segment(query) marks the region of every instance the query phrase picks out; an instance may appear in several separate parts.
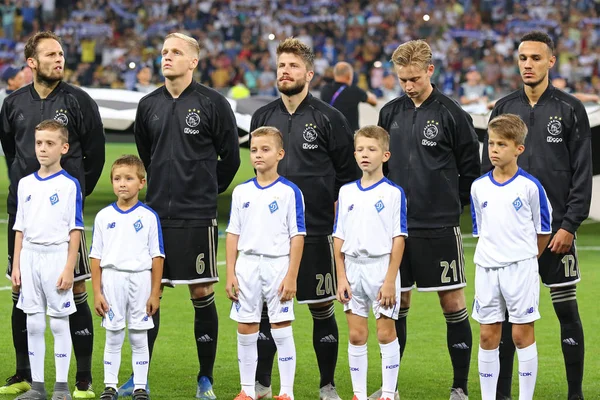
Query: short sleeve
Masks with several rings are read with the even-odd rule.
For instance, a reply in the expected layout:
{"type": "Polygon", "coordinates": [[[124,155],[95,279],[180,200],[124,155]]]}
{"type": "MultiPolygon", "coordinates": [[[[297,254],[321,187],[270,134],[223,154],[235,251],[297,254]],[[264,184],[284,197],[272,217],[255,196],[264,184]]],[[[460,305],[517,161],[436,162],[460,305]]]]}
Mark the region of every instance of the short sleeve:
{"type": "Polygon", "coordinates": [[[230,218],[228,226],[226,232],[231,234],[240,235],[241,231],[241,218],[239,210],[239,187],[236,187],[233,192],[232,197],[231,203],[230,218]]]}

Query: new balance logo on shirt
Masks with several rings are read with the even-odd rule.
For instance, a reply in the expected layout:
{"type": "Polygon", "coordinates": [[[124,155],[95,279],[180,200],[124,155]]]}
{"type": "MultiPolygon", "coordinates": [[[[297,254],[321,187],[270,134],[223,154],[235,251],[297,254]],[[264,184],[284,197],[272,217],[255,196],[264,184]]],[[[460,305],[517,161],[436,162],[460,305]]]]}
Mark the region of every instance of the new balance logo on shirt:
{"type": "Polygon", "coordinates": [[[335,343],[337,342],[336,338],[332,335],[330,334],[320,339],[320,342],[323,343],[335,343]]]}
{"type": "Polygon", "coordinates": [[[211,342],[214,340],[208,335],[206,334],[202,336],[198,338],[197,339],[198,342],[206,343],[211,342]]]}

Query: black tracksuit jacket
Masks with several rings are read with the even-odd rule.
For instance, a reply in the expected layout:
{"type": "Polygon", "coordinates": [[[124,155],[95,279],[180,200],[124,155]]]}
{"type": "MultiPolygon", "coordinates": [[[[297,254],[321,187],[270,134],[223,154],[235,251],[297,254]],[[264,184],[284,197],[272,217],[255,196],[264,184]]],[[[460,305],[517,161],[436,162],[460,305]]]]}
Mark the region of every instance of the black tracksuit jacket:
{"type": "MultiPolygon", "coordinates": [[[[528,132],[525,142],[525,152],[518,157],[518,165],[539,180],[546,192],[553,209],[552,229],[555,233],[560,227],[574,234],[589,213],[592,188],[592,165],[591,132],[589,122],[585,108],[578,99],[550,85],[533,108],[522,88],[499,100],[492,111],[491,118],[501,114],[512,113],[520,116],[528,127],[528,132]]],[[[489,171],[492,167],[488,154],[487,133],[484,142],[482,161],[482,173],[489,171]]]]}
{"type": "Polygon", "coordinates": [[[35,155],[35,126],[46,119],[54,119],[66,124],[69,134],[69,151],[60,159],[63,169],[78,180],[84,197],[91,194],[101,175],[105,160],[105,135],[97,104],[86,92],[79,88],[61,81],[57,86],[45,99],[41,99],[31,84],[14,91],[5,99],[0,112],[0,138],[8,166],[10,182],[7,210],[9,215],[16,215],[17,200],[16,196],[18,183],[21,178],[39,170],[40,166],[35,155]]]}
{"type": "Polygon", "coordinates": [[[463,205],[469,204],[471,183],[479,176],[480,168],[479,145],[470,115],[463,110],[456,102],[434,88],[430,96],[418,107],[405,95],[393,100],[385,105],[380,112],[378,125],[390,132],[390,145],[391,157],[387,164],[388,178],[403,188],[406,194],[408,214],[407,219],[409,234],[411,229],[432,229],[458,226],[463,205]]]}
{"type": "Polygon", "coordinates": [[[240,165],[239,142],[235,117],[228,101],[223,95],[212,89],[193,81],[177,98],[173,98],[164,86],[143,97],[138,106],[134,127],[135,140],[139,154],[147,170],[148,182],[146,197],[147,204],[156,211],[164,227],[187,225],[210,226],[217,215],[217,194],[226,190],[233,179],[240,165]]]}

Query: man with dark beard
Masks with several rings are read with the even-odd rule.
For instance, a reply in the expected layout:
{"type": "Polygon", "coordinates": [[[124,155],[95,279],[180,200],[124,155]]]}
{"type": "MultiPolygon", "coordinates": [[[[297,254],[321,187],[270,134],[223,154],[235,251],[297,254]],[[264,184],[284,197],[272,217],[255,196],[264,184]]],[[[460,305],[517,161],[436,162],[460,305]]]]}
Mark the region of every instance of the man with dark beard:
{"type": "MultiPolygon", "coordinates": [[[[39,32],[27,40],[24,51],[26,61],[33,73],[33,83],[13,92],[5,99],[0,114],[0,140],[5,153],[9,172],[10,185],[7,206],[9,216],[8,231],[8,263],[7,276],[11,274],[11,265],[15,236],[13,229],[17,207],[16,191],[19,180],[40,168],[35,153],[35,126],[43,120],[54,119],[65,125],[69,132],[69,151],[61,160],[62,167],[72,176],[78,180],[84,197],[91,194],[101,174],[105,159],[105,140],[104,131],[97,105],[85,91],[63,82],[65,58],[59,38],[53,32],[39,32]]],[[[73,398],[95,398],[92,388],[91,361],[93,346],[93,328],[91,312],[88,305],[85,280],[91,277],[84,234],[82,235],[79,254],[79,262],[75,270],[73,290],[77,311],[69,317],[71,337],[77,362],[76,387],[73,398]]],[[[21,287],[13,286],[12,334],[16,355],[16,374],[8,378],[5,385],[0,388],[0,394],[17,394],[29,390],[32,379],[28,355],[26,314],[16,307],[21,287]]]]}
{"type": "MultiPolygon", "coordinates": [[[[336,275],[333,254],[332,235],[334,218],[334,206],[341,186],[358,178],[359,172],[353,157],[353,136],[347,120],[340,112],[309,93],[309,84],[314,75],[313,66],[314,54],[310,48],[296,39],[288,38],[279,44],[277,51],[277,87],[282,97],[255,111],[251,124],[251,131],[262,126],[274,126],[283,132],[285,157],[279,164],[278,173],[296,184],[304,194],[307,232],[298,278],[297,298],[299,303],[308,304],[313,320],[313,343],[320,372],[320,400],[340,400],[333,383],[338,350],[338,330],[335,318],[333,301],[336,296],[336,275]]],[[[271,334],[266,305],[262,315],[258,344],[259,357],[257,371],[256,399],[271,397],[271,372],[276,348],[271,334]]]]}
{"type": "MultiPolygon", "coordinates": [[[[575,242],[575,234],[580,225],[588,216],[591,200],[592,180],[591,132],[585,108],[578,99],[549,84],[548,72],[555,65],[554,42],[545,32],[534,31],[522,36],[518,50],[518,63],[524,87],[499,100],[494,107],[490,119],[502,114],[512,113],[521,116],[529,131],[525,143],[525,151],[518,158],[518,165],[539,180],[545,189],[553,209],[552,222],[552,237],[547,248],[539,259],[539,270],[542,282],[549,288],[553,306],[561,327],[561,341],[568,384],[568,400],[583,399],[582,386],[584,363],[584,336],[576,296],[576,284],[581,280],[575,242]]],[[[510,399],[515,346],[511,339],[512,324],[505,320],[503,324],[502,339],[499,349],[497,399],[510,399]]],[[[521,367],[521,354],[527,351],[537,362],[537,352],[534,344],[524,349],[519,349],[519,374],[524,373],[521,367]]],[[[483,148],[482,169],[483,174],[492,169],[485,144],[483,148]]]]}

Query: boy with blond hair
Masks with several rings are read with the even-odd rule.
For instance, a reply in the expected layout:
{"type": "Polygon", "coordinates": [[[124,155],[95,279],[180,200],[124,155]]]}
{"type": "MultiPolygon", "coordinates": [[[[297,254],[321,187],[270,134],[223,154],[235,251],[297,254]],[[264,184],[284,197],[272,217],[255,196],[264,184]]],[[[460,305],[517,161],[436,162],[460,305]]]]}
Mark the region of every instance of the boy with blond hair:
{"type": "Polygon", "coordinates": [[[492,119],[488,126],[488,147],[489,157],[494,169],[474,182],[471,189],[471,205],[473,224],[473,235],[479,238],[474,259],[476,265],[474,310],[472,315],[480,324],[480,343],[478,359],[482,400],[495,400],[498,375],[500,370],[499,349],[503,323],[507,310],[512,327],[512,338],[516,346],[519,363],[519,400],[529,400],[533,398],[537,374],[537,350],[534,332],[534,321],[540,318],[539,309],[539,286],[538,259],[548,243],[551,235],[552,208],[544,189],[537,179],[518,167],[517,158],[523,153],[527,127],[518,115],[505,114],[492,119]]]}
{"type": "Polygon", "coordinates": [[[354,395],[353,400],[367,400],[367,382],[368,362],[367,349],[369,308],[371,308],[377,320],[377,335],[381,351],[383,384],[380,400],[392,400],[395,396],[400,360],[400,351],[395,326],[400,298],[400,282],[399,267],[402,259],[407,232],[406,215],[406,198],[402,189],[384,177],[382,166],[390,157],[388,132],[378,126],[365,126],[355,134],[355,160],[363,172],[362,179],[341,187],[337,208],[337,215],[334,227],[334,253],[336,258],[338,286],[337,299],[343,303],[349,327],[349,337],[348,354],[354,395]]]}
{"type": "Polygon", "coordinates": [[[71,353],[71,337],[68,317],[76,311],[72,288],[83,226],[82,205],[82,192],[77,180],[61,168],[61,157],[69,151],[68,131],[64,125],[54,120],[44,120],[35,127],[35,153],[40,166],[38,171],[21,179],[18,184],[16,220],[13,229],[16,233],[11,279],[14,286],[22,286],[17,307],[27,315],[27,332],[32,379],[31,389],[16,398],[24,400],[43,400],[47,398],[44,383],[46,313],[50,318],[50,326],[54,339],[54,354],[56,369],[56,380],[52,400],[71,400],[67,382],[71,353]]]}
{"type": "Polygon", "coordinates": [[[255,389],[255,376],[257,367],[259,327],[264,301],[267,305],[272,337],[277,348],[281,387],[279,396],[273,398],[281,400],[294,400],[293,388],[296,362],[296,354],[291,324],[294,318],[293,301],[306,232],[304,217],[304,202],[302,194],[298,187],[277,173],[278,162],[284,157],[283,136],[276,127],[262,127],[252,131],[250,148],[251,160],[256,172],[256,177],[236,187],[233,192],[230,220],[227,230],[226,249],[227,279],[226,287],[227,297],[233,301],[230,317],[238,323],[238,357],[242,390],[235,400],[254,400],[259,398],[255,389]]]}

